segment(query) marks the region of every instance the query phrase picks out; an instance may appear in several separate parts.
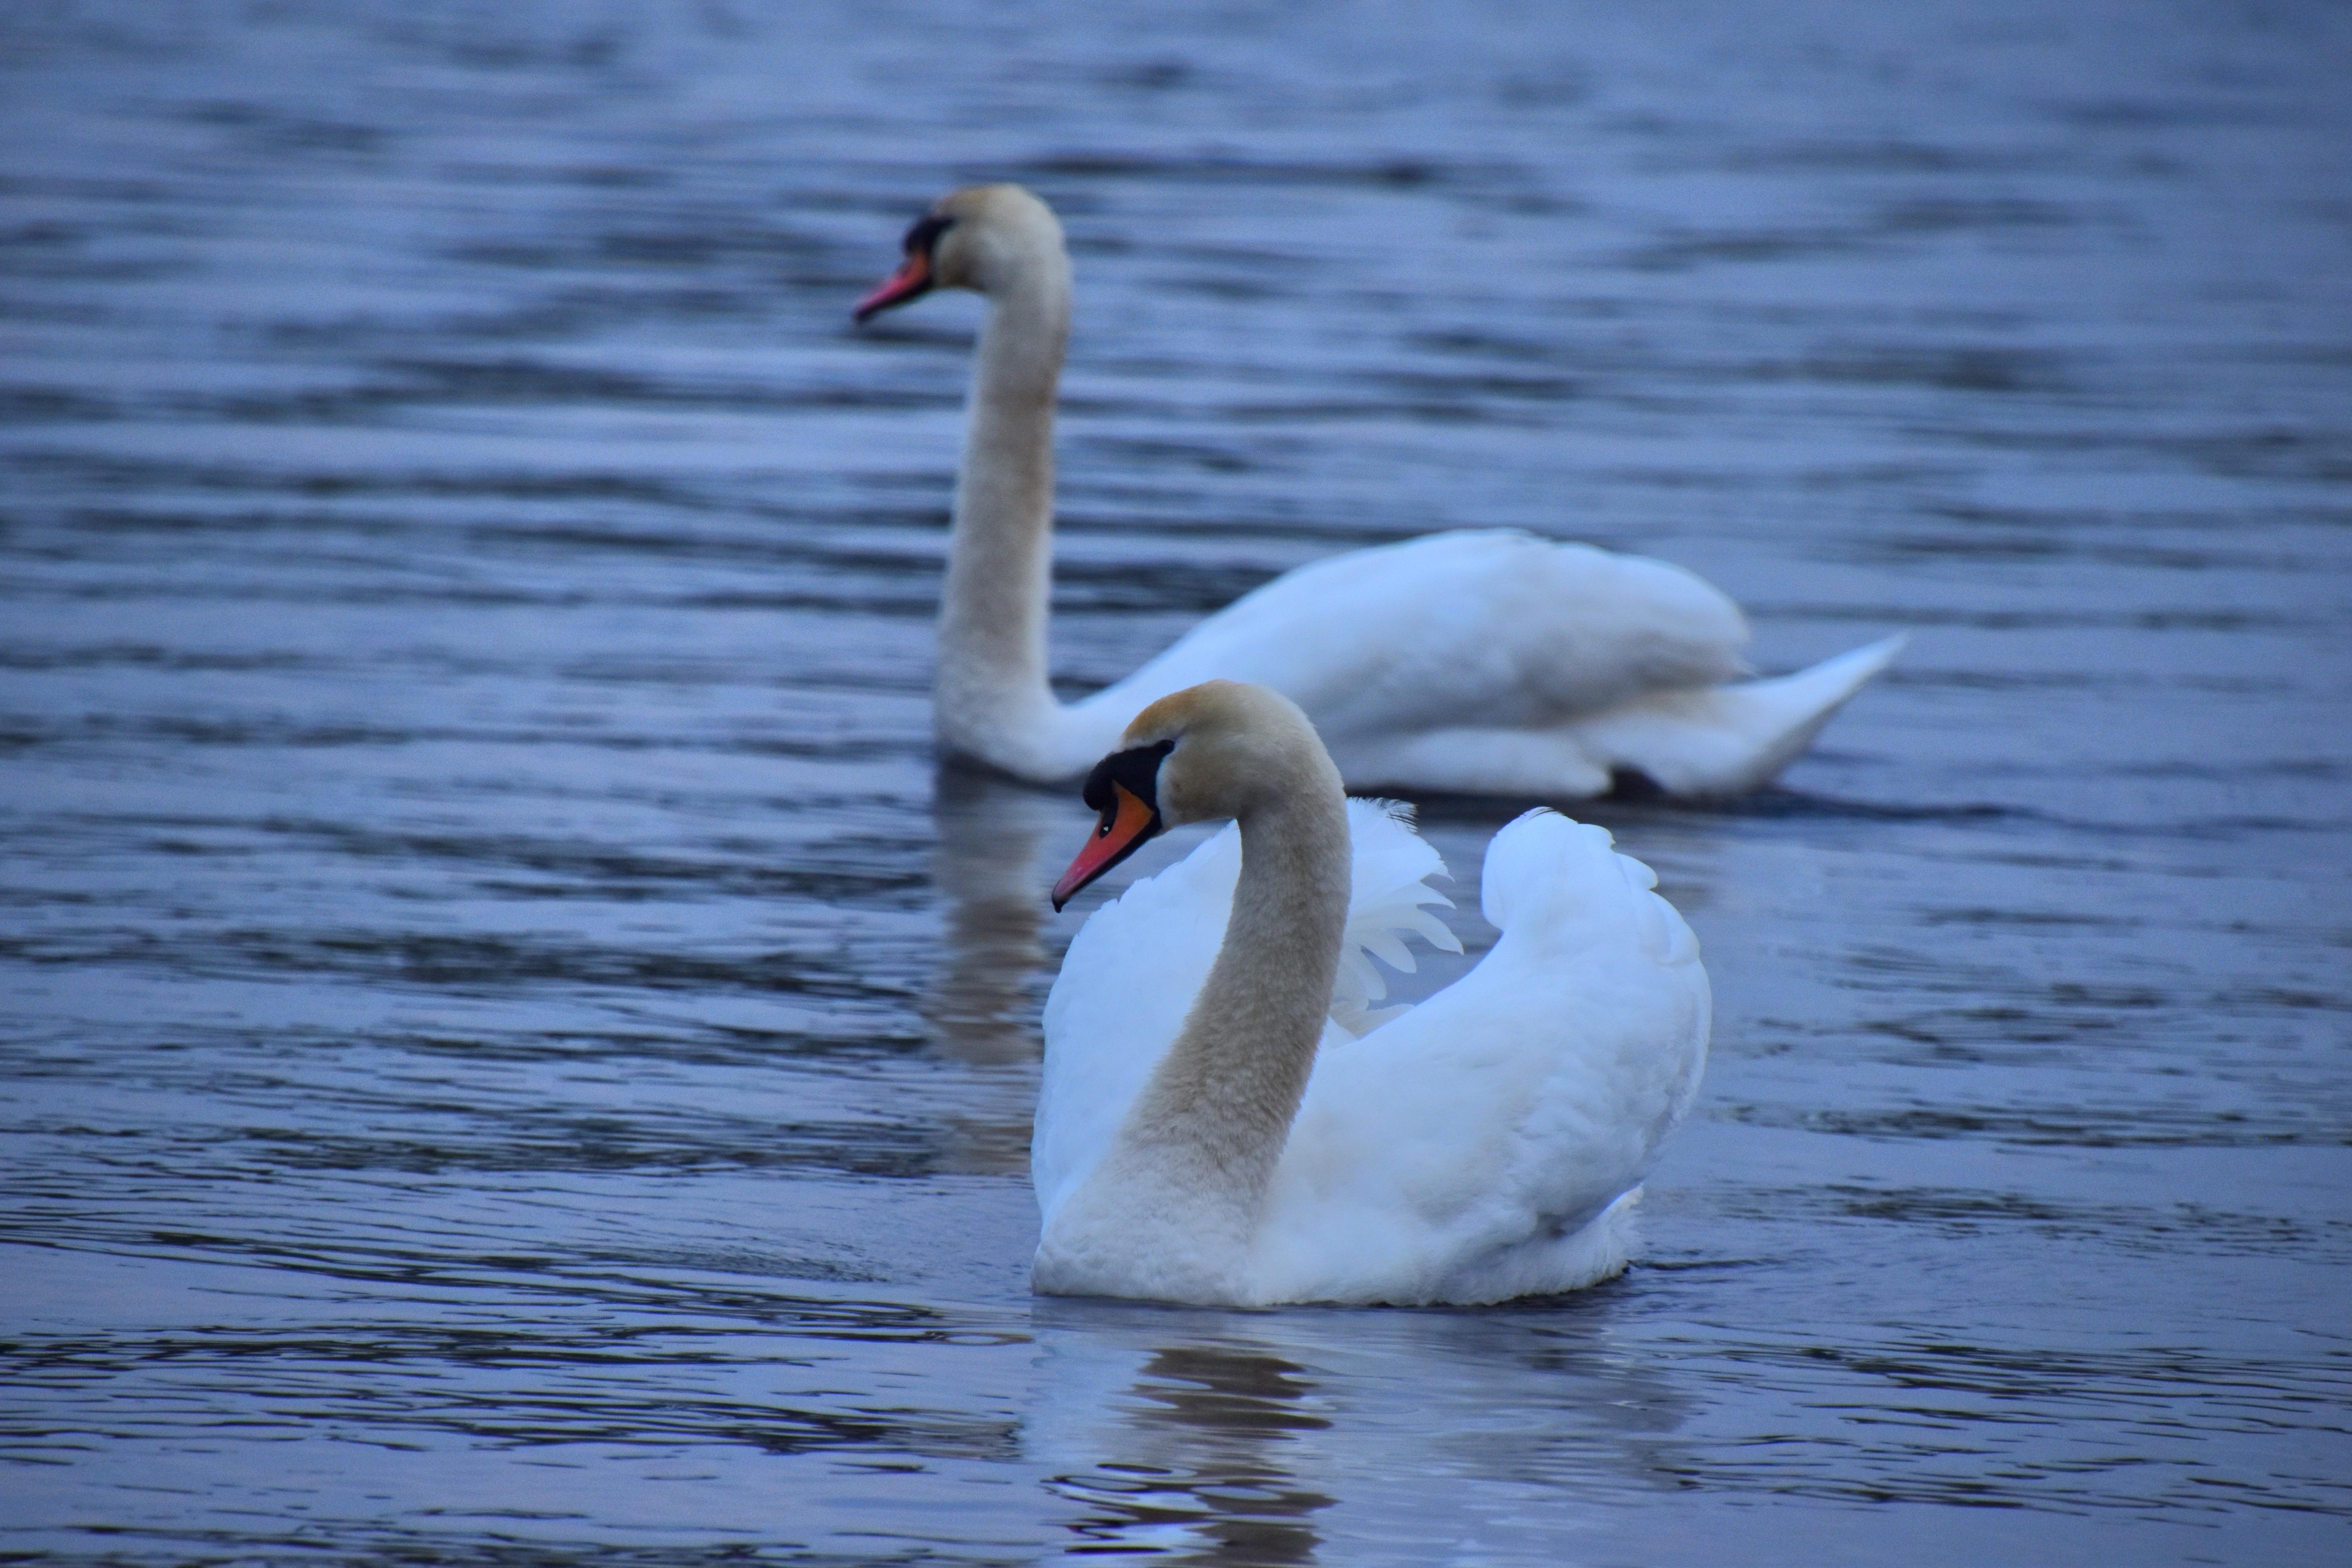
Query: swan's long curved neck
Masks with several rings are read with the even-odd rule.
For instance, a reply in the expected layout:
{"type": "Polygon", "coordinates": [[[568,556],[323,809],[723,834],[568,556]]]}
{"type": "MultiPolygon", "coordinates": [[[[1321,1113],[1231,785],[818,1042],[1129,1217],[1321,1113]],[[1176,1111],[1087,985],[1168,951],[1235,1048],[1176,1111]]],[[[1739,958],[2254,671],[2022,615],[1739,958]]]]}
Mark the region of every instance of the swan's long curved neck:
{"type": "Polygon", "coordinates": [[[1051,255],[1033,257],[989,297],[991,308],[980,340],[970,401],[969,428],[955,500],[940,626],[934,713],[940,737],[948,748],[1034,777],[1055,771],[1034,753],[1052,748],[1061,711],[1048,683],[1046,645],[1051,579],[1055,406],[1069,329],[1071,296],[1067,261],[1056,247],[1051,255]]]}
{"type": "Polygon", "coordinates": [[[1351,852],[1344,803],[1335,772],[1327,789],[1294,793],[1241,820],[1243,860],[1223,943],[1175,1042],[1139,1099],[1120,1135],[1129,1155],[1143,1155],[1179,1204],[1193,1206],[1196,1218],[1244,1240],[1260,1210],[1307,1082],[1330,1004],[1349,904],[1351,852]]]}

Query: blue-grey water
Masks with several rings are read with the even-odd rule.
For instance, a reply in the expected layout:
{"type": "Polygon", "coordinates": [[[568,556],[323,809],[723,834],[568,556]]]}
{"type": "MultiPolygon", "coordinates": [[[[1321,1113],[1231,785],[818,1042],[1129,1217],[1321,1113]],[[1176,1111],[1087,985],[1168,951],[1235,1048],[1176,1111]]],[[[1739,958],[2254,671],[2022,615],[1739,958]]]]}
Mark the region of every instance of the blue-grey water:
{"type": "MultiPolygon", "coordinates": [[[[2352,921],[2345,896],[2352,820],[2352,13],[2318,0],[1579,5],[581,4],[26,2],[0,27],[0,1555],[69,1563],[1012,1563],[1105,1552],[1210,1563],[2323,1563],[2352,1559],[2352,921]],[[1720,1022],[1704,1097],[1651,1184],[1643,1264],[1580,1298],[1482,1311],[1226,1313],[1032,1300],[1024,1152],[1041,995],[1073,927],[1041,895],[1088,820],[1076,799],[938,768],[928,739],[930,630],[975,303],[943,297],[855,331],[846,310],[940,191],[981,177],[1027,181],[1065,214],[1082,291],[1064,424],[1056,674],[1084,689],[1276,570],[1436,527],[1507,524],[1665,556],[1738,596],[1775,670],[1906,628],[1911,649],[1769,793],[1727,808],[1594,805],[1705,941],[1720,1022]]],[[[1474,948],[1477,854],[1514,803],[1425,802],[1474,948]]]]}

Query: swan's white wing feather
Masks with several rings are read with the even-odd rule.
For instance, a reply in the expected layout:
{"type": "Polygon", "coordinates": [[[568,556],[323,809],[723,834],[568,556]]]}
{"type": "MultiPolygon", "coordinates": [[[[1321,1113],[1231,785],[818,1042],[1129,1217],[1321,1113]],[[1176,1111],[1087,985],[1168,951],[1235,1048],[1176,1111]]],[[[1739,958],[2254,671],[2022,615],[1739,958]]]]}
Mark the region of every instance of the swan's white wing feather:
{"type": "Polygon", "coordinates": [[[1297,569],[1262,586],[1194,628],[1157,658],[1084,705],[1118,710],[1121,722],[1157,697],[1213,677],[1268,684],[1299,702],[1334,749],[1351,736],[1462,726],[1545,727],[1656,689],[1713,684],[1739,675],[1748,629],[1736,605],[1695,575],[1664,563],[1507,531],[1455,531],[1342,554],[1297,569]]]}
{"type": "Polygon", "coordinates": [[[1066,772],[1090,764],[1149,701],[1219,676],[1269,685],[1307,711],[1350,784],[1580,797],[1606,792],[1617,769],[1635,768],[1672,793],[1699,795],[1742,792],[1770,779],[1895,656],[1899,640],[1877,643],[1785,678],[1738,682],[1748,629],[1736,604],[1700,579],[1666,563],[1504,531],[1456,531],[1326,558],[1272,580],[1205,621],[1130,677],[1058,713],[1056,743],[1066,772]]]}
{"type": "Polygon", "coordinates": [[[1354,798],[1348,802],[1351,840],[1350,903],[1330,1016],[1349,1036],[1360,1036],[1399,1009],[1380,1009],[1374,1005],[1387,995],[1387,981],[1370,959],[1374,955],[1397,971],[1412,973],[1417,964],[1402,938],[1411,934],[1443,951],[1461,952],[1460,941],[1427,906],[1451,906],[1451,901],[1426,885],[1427,878],[1446,874],[1443,859],[1412,827],[1409,805],[1354,798]]]}
{"type": "MultiPolygon", "coordinates": [[[[1221,946],[1241,862],[1239,830],[1230,825],[1186,857],[1095,910],[1071,944],[1044,1011],[1045,1066],[1033,1140],[1033,1180],[1042,1211],[1049,1217],[1098,1161],[1149,1077],[1171,1046],[1221,946]]],[[[1364,955],[1368,948],[1404,972],[1414,966],[1398,933],[1416,934],[1446,951],[1460,952],[1460,942],[1425,906],[1449,902],[1424,882],[1444,872],[1443,859],[1411,827],[1409,807],[1353,798],[1348,804],[1352,848],[1350,911],[1325,1047],[1334,1048],[1380,1018],[1372,1005],[1386,995],[1386,983],[1364,955]]]]}
{"type": "Polygon", "coordinates": [[[1612,851],[1606,832],[1545,812],[1524,816],[1496,837],[1486,862],[1484,907],[1503,937],[1469,975],[1349,1046],[1320,1056],[1276,1177],[1257,1268],[1265,1300],[1479,1300],[1582,1283],[1598,1271],[1560,1252],[1638,1184],[1659,1142],[1687,1106],[1704,1061],[1710,999],[1695,938],[1676,912],[1654,893],[1648,868],[1612,851]],[[1557,1273],[1583,1266],[1584,1279],[1557,1273]]]}

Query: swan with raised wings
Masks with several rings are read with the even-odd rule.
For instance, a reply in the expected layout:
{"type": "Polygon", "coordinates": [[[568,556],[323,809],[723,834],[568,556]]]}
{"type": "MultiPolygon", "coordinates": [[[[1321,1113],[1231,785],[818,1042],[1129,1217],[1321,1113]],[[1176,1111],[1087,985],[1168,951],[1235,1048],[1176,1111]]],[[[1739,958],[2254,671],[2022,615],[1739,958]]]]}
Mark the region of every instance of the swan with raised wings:
{"type": "Polygon", "coordinates": [[[1482,908],[1501,939],[1471,972],[1415,1006],[1375,1011],[1384,989],[1366,953],[1410,970],[1404,934],[1460,950],[1425,905],[1445,901],[1424,883],[1444,866],[1398,813],[1345,796],[1339,774],[1299,707],[1264,687],[1214,680],[1166,697],[1140,713],[1086,784],[1101,823],[1053,892],[1057,908],[1167,826],[1230,817],[1229,829],[1094,913],[1074,942],[1046,1005],[1045,1071],[1033,1142],[1033,1177],[1044,1221],[1032,1279],[1037,1291],[1247,1307],[1287,1303],[1476,1303],[1581,1288],[1623,1268],[1639,1182],[1694,1094],[1706,1056],[1711,997],[1695,938],[1640,863],[1613,852],[1608,833],[1547,811],[1529,812],[1498,833],[1485,859],[1482,908]]]}
{"type": "Polygon", "coordinates": [[[934,724],[944,748],[1033,781],[1075,776],[1110,746],[1129,716],[1156,698],[1214,677],[1268,684],[1304,707],[1351,784],[1571,799],[1605,793],[1626,769],[1676,795],[1727,795],[1768,783],[1899,649],[1899,637],[1855,649],[1789,677],[1739,681],[1748,627],[1736,604],[1693,574],[1664,563],[1506,531],[1446,531],[1311,563],[1259,587],[1199,626],[1126,679],[1070,705],[1049,689],[1046,647],[1052,550],[1054,415],[1072,310],[1070,267],[1059,223],[1045,204],[1018,185],[991,184],[951,193],[908,231],[903,266],[856,307],[860,322],[942,286],[976,289],[990,301],[972,379],[968,435],[955,499],[940,626],[934,724]]]}

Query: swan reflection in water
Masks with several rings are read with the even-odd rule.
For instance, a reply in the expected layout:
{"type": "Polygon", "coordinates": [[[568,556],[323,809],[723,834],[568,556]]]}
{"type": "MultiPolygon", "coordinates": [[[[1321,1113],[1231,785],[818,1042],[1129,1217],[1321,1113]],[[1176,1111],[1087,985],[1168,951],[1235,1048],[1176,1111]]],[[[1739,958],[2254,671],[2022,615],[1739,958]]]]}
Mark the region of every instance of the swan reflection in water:
{"type": "Polygon", "coordinates": [[[1168,1345],[1150,1353],[1128,1390],[1105,1400],[1118,1421],[1097,1437],[1098,1458],[1081,1471],[1053,1476],[1047,1486],[1083,1510],[1066,1527],[1078,1538],[1073,1555],[1149,1553],[1179,1563],[1233,1564],[1311,1563],[1319,1537],[1308,1521],[1335,1500],[1299,1480],[1285,1456],[1300,1434],[1324,1430],[1330,1423],[1314,1411],[1316,1389],[1302,1367],[1247,1341],[1168,1345]]]}
{"type": "Polygon", "coordinates": [[[1119,1553],[1226,1565],[1351,1561],[1378,1541],[1383,1561],[1450,1562],[1472,1541],[1506,1561],[1554,1558],[1563,1531],[1594,1526],[1610,1508],[1682,1496],[1699,1464],[1685,1426],[1705,1404],[1675,1363],[1627,1331],[1641,1314],[1642,1284],[1626,1282],[1504,1309],[1429,1310],[1297,1310],[1260,1313],[1161,1308],[1076,1299],[1042,1300],[1034,1310],[1039,1379],[1023,1422],[1022,1450],[1068,1511],[1061,1520],[1069,1559],[1119,1553]]]}
{"type": "Polygon", "coordinates": [[[975,1077],[996,1091],[974,1093],[947,1121],[941,1167],[960,1173],[1027,1176],[1032,1121],[1042,1048],[1039,1017],[1059,959],[1060,942],[1049,942],[1052,912],[1045,893],[1070,845],[1082,839],[1094,816],[1073,788],[1024,785],[961,763],[943,763],[935,773],[933,879],[941,899],[941,959],[919,1005],[933,1052],[979,1070],[975,1077]]]}
{"type": "Polygon", "coordinates": [[[1073,789],[1045,790],[1013,783],[961,763],[941,763],[935,775],[933,876],[943,902],[943,961],[920,1006],[936,1048],[958,1060],[982,1066],[1036,1061],[1039,1052],[1038,1015],[1054,961],[1045,942],[1049,874],[1039,868],[1048,840],[1076,839],[1091,816],[1073,789]]]}

